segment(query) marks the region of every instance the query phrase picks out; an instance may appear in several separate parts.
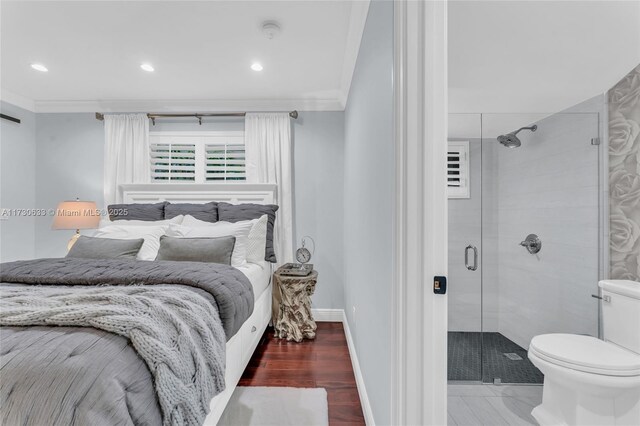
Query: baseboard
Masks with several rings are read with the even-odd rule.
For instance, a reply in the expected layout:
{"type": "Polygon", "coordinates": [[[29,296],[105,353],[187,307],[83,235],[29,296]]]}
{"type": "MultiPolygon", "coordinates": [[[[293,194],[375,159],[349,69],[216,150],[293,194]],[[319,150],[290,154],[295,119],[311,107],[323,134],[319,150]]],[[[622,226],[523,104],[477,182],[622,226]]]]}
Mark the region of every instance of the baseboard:
{"type": "Polygon", "coordinates": [[[312,314],[315,321],[320,322],[343,322],[344,311],[341,309],[312,309],[312,314]]]}
{"type": "Polygon", "coordinates": [[[359,363],[354,342],[352,337],[346,315],[342,310],[343,320],[343,324],[350,356],[355,377],[361,404],[365,420],[366,426],[375,426],[375,423],[372,410],[367,393],[361,369],[359,363]]]}

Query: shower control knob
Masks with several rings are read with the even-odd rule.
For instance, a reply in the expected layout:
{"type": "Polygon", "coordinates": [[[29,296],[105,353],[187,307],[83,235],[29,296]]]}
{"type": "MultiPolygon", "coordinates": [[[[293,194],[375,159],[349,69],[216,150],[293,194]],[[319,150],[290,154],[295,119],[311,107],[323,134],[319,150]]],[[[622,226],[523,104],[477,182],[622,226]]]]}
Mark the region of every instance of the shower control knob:
{"type": "Polygon", "coordinates": [[[521,246],[525,247],[530,254],[534,254],[539,253],[541,249],[542,243],[538,236],[534,234],[529,234],[524,241],[520,242],[521,246]]]}

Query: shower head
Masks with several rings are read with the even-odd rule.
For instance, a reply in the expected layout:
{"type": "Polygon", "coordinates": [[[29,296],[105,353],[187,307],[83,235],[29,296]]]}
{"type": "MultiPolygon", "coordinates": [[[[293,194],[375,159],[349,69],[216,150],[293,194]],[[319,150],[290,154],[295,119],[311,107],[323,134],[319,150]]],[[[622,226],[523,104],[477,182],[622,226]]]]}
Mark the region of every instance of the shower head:
{"type": "Polygon", "coordinates": [[[511,148],[516,148],[521,146],[521,141],[516,135],[522,130],[530,130],[534,133],[537,129],[537,124],[529,127],[523,127],[513,132],[509,133],[505,135],[501,135],[497,137],[498,142],[506,147],[511,148]]]}
{"type": "Polygon", "coordinates": [[[521,146],[521,142],[519,138],[514,134],[510,133],[506,135],[500,135],[497,139],[500,143],[506,147],[511,148],[516,148],[521,146]]]}

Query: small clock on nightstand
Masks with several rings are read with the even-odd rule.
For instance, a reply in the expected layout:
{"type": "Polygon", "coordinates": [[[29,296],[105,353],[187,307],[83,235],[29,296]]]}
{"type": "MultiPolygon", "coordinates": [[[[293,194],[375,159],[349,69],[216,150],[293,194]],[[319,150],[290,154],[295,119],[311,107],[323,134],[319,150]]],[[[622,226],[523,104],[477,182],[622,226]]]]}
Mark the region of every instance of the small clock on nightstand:
{"type": "Polygon", "coordinates": [[[296,260],[300,263],[288,263],[282,266],[278,271],[281,275],[290,276],[308,276],[313,270],[313,264],[308,263],[311,259],[312,255],[315,251],[315,242],[310,236],[306,236],[302,238],[301,247],[296,250],[296,260]],[[306,239],[309,239],[313,244],[313,253],[309,251],[306,247],[306,239]]]}

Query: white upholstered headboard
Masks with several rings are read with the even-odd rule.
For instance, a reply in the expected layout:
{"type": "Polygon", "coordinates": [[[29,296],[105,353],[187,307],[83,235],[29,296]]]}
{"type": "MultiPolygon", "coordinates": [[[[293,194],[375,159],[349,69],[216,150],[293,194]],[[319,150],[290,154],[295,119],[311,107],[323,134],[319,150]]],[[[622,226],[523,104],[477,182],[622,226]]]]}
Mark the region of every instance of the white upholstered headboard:
{"type": "Polygon", "coordinates": [[[221,201],[233,204],[247,203],[266,204],[275,204],[277,184],[222,183],[195,184],[191,183],[150,183],[148,184],[130,184],[120,185],[119,189],[124,203],[153,203],[161,201],[188,203],[204,203],[212,201],[221,201]]]}

